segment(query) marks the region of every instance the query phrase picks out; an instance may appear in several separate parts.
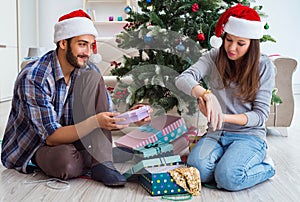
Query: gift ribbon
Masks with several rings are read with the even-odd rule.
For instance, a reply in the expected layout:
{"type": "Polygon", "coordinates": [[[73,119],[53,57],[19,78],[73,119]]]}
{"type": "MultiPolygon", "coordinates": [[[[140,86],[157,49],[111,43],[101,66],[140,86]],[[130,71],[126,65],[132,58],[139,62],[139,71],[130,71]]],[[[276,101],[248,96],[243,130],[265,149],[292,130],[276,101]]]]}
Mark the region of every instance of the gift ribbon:
{"type": "Polygon", "coordinates": [[[165,195],[162,196],[162,200],[166,200],[177,201],[184,201],[192,199],[192,195],[190,194],[179,194],[171,196],[165,195]]]}
{"type": "Polygon", "coordinates": [[[158,143],[151,143],[147,145],[144,147],[146,149],[155,148],[157,154],[161,154],[162,153],[162,149],[161,146],[158,146],[158,143]]]}
{"type": "Polygon", "coordinates": [[[47,187],[58,190],[66,189],[70,187],[70,185],[68,181],[63,180],[56,178],[52,178],[43,180],[29,181],[25,181],[24,184],[32,184],[43,183],[45,182],[47,187]]]}
{"type": "MultiPolygon", "coordinates": [[[[158,147],[158,143],[151,143],[149,144],[144,147],[146,149],[158,147]]],[[[159,148],[160,148],[160,147],[159,146],[159,148]]]]}

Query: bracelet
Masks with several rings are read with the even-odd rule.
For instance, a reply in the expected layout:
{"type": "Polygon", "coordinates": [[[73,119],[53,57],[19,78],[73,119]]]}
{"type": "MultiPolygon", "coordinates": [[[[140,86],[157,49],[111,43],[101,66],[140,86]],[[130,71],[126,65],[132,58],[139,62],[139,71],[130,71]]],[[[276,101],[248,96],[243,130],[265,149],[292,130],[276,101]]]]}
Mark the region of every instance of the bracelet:
{"type": "Polygon", "coordinates": [[[201,97],[202,98],[207,94],[211,94],[211,90],[207,89],[201,94],[200,98],[201,97]]]}

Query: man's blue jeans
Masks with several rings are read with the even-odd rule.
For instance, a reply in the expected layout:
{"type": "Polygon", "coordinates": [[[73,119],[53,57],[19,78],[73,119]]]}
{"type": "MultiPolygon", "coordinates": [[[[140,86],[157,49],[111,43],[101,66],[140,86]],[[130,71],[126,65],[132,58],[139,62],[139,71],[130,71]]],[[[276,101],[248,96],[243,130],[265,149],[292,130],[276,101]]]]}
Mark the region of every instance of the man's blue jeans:
{"type": "Polygon", "coordinates": [[[218,188],[222,188],[231,191],[236,191],[248,188],[265,181],[271,177],[274,176],[275,172],[274,168],[270,165],[263,162],[264,158],[265,158],[267,146],[265,141],[257,137],[248,135],[239,134],[235,134],[227,132],[218,132],[205,135],[195,146],[192,150],[187,161],[188,165],[195,167],[200,171],[201,181],[205,183],[215,180],[218,188]]]}

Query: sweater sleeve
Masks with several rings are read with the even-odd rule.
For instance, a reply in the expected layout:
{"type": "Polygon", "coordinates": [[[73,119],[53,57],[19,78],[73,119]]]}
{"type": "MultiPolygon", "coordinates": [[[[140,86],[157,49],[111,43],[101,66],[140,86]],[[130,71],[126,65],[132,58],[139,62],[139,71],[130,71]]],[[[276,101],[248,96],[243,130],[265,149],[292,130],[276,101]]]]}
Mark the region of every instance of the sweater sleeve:
{"type": "Polygon", "coordinates": [[[176,87],[183,92],[191,96],[192,96],[192,88],[200,83],[198,82],[207,75],[209,75],[212,70],[215,66],[215,58],[217,54],[217,49],[213,49],[201,57],[200,57],[198,61],[182,73],[177,77],[176,76],[175,83],[176,87]]]}
{"type": "Polygon", "coordinates": [[[269,115],[270,111],[270,107],[272,94],[272,90],[274,89],[275,85],[275,67],[271,60],[266,56],[262,56],[262,58],[260,62],[260,87],[258,91],[255,99],[253,103],[252,104],[252,110],[245,113],[248,118],[248,122],[247,122],[246,126],[250,127],[255,126],[263,126],[269,115]]]}

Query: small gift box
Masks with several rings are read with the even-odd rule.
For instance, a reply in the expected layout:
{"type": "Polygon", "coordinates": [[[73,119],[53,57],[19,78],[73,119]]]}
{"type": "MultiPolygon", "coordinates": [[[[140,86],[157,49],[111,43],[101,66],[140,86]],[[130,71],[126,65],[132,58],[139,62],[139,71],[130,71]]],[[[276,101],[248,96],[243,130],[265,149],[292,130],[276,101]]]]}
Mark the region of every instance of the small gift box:
{"type": "Polygon", "coordinates": [[[158,167],[146,168],[144,173],[143,174],[139,176],[139,182],[144,189],[153,196],[167,195],[176,194],[180,194],[188,192],[185,189],[178,185],[176,183],[168,172],[169,171],[175,169],[179,167],[185,167],[185,166],[181,164],[181,165],[166,166],[158,167]]]}
{"type": "Polygon", "coordinates": [[[134,149],[135,156],[138,160],[154,158],[169,156],[173,155],[173,145],[168,143],[156,143],[158,144],[148,145],[144,146],[146,147],[141,147],[134,149]]]}
{"type": "Polygon", "coordinates": [[[150,110],[150,106],[147,105],[134,110],[128,111],[119,115],[115,116],[115,118],[124,118],[127,120],[120,122],[116,122],[116,124],[120,124],[125,125],[139,121],[149,116],[149,115],[148,111],[150,110]]]}
{"type": "Polygon", "coordinates": [[[141,126],[125,135],[115,141],[116,146],[123,146],[128,147],[133,149],[146,146],[147,145],[160,142],[169,143],[173,141],[186,132],[187,130],[185,123],[183,118],[175,116],[167,115],[162,115],[164,116],[159,116],[152,119],[150,124],[146,124],[141,126]]]}
{"type": "Polygon", "coordinates": [[[187,148],[189,147],[189,137],[187,133],[184,133],[184,134],[175,140],[171,143],[173,146],[173,151],[175,155],[179,154],[187,148]]]}
{"type": "Polygon", "coordinates": [[[143,160],[138,163],[124,173],[123,174],[127,179],[131,178],[132,180],[134,177],[135,176],[143,173],[145,168],[154,167],[156,167],[168,165],[174,165],[182,163],[179,155],[173,155],[175,156],[170,156],[158,158],[149,159],[143,160]]]}
{"type": "Polygon", "coordinates": [[[194,127],[190,127],[188,131],[189,132],[184,133],[187,134],[189,137],[189,150],[191,151],[192,149],[195,145],[202,137],[204,134],[205,133],[200,130],[202,129],[198,129],[194,127]]]}

